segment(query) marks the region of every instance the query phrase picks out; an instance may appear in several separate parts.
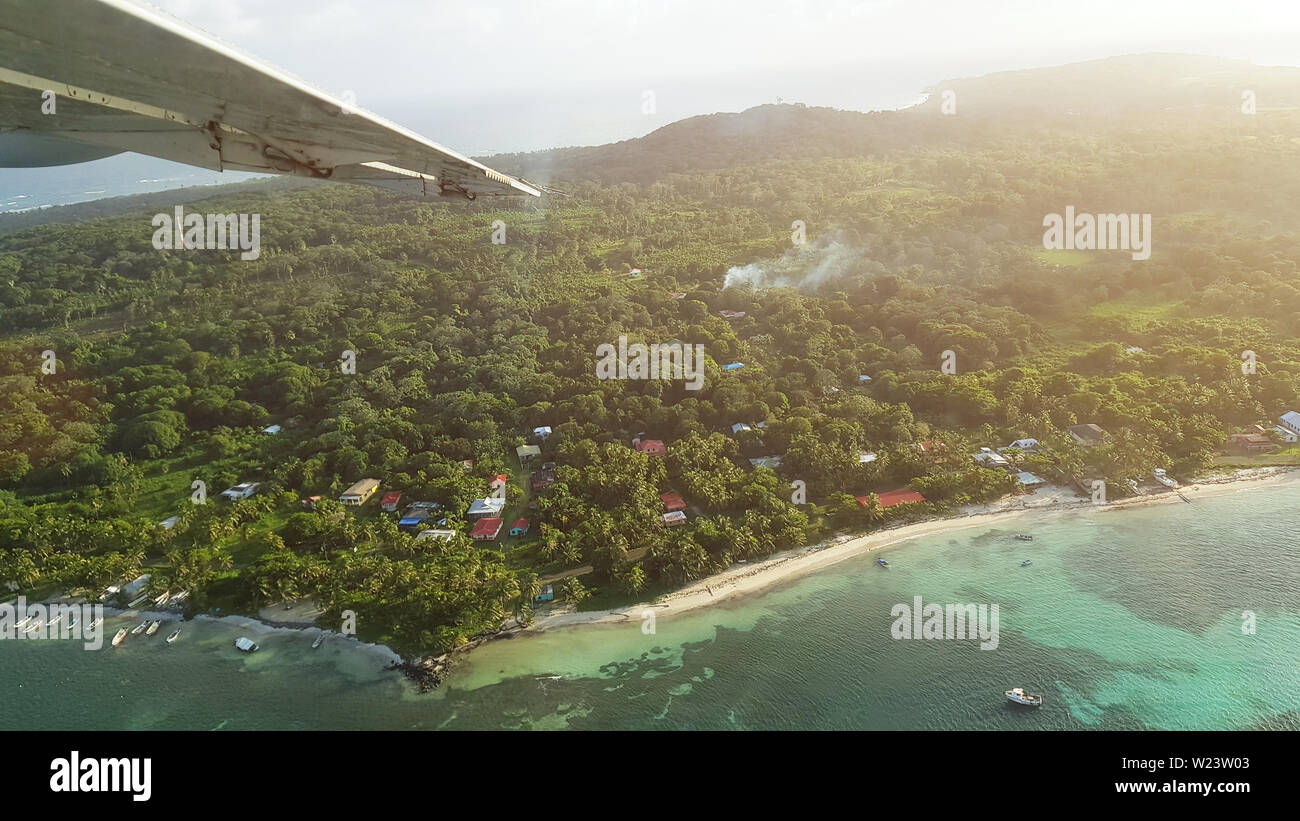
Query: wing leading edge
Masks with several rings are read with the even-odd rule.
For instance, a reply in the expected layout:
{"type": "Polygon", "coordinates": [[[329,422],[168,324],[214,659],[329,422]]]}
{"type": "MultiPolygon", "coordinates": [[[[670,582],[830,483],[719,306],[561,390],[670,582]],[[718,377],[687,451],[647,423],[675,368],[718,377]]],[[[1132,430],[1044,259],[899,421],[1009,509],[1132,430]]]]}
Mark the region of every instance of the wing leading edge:
{"type": "Polygon", "coordinates": [[[420,196],[460,196],[541,195],[533,185],[496,171],[402,127],[320,91],[157,10],[122,0],[0,0],[0,166],[67,164],[127,150],[214,170],[232,169],[372,184],[420,196]],[[54,95],[54,112],[48,113],[50,92],[54,95]]]}

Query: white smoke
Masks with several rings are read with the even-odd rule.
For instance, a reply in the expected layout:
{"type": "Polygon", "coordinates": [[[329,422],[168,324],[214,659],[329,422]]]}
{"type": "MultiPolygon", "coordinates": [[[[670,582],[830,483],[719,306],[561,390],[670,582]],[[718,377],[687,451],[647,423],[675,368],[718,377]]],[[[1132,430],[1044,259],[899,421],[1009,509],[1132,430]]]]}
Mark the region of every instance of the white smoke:
{"type": "Polygon", "coordinates": [[[787,287],[813,289],[862,267],[869,261],[862,250],[835,238],[828,237],[788,250],[779,258],[770,262],[730,267],[724,278],[724,288],[748,282],[754,288],[787,287]]]}

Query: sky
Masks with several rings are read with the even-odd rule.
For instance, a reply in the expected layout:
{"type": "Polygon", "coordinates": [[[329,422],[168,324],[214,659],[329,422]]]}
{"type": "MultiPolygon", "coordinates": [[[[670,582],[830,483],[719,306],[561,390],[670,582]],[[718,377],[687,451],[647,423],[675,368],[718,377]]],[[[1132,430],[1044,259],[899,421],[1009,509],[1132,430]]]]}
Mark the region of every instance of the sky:
{"type": "MultiPolygon", "coordinates": [[[[864,111],[905,106],[920,99],[922,89],[940,80],[1143,52],[1182,52],[1247,59],[1263,65],[1300,65],[1300,3],[1293,0],[881,0],[483,0],[155,0],[154,6],[314,85],[469,155],[604,143],[641,136],[677,119],[782,100],[864,111]]],[[[87,190],[98,190],[94,170],[127,166],[142,179],[184,177],[174,165],[148,159],[144,166],[119,157],[88,164],[87,190]]],[[[27,179],[0,168],[0,194],[20,190],[27,179]]]]}

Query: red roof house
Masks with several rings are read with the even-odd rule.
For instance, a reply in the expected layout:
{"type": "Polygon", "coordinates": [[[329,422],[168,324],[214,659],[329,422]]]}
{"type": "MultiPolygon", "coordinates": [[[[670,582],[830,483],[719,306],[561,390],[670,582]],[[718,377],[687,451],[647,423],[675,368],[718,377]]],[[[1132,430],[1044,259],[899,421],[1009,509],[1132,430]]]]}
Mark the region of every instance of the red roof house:
{"type": "Polygon", "coordinates": [[[499,487],[506,485],[509,481],[509,476],[505,474],[500,474],[493,477],[489,482],[489,488],[494,490],[499,487]]]}
{"type": "Polygon", "coordinates": [[[470,534],[472,539],[477,540],[495,540],[497,537],[503,525],[503,519],[496,517],[485,517],[478,520],[475,525],[470,534]]]}
{"type": "Polygon", "coordinates": [[[675,492],[671,492],[661,495],[661,500],[664,506],[667,511],[678,511],[685,510],[686,505],[681,495],[675,492]]]}
{"type": "Polygon", "coordinates": [[[638,452],[653,456],[662,456],[666,454],[666,448],[662,440],[642,440],[638,439],[633,441],[633,445],[638,452]]]}
{"type": "Polygon", "coordinates": [[[527,535],[530,526],[529,521],[525,518],[519,517],[512,525],[509,531],[510,536],[522,536],[527,535]]]}
{"type": "Polygon", "coordinates": [[[395,512],[400,503],[403,494],[394,491],[387,493],[382,497],[381,504],[381,509],[388,512],[395,512]]]}
{"type": "MultiPolygon", "coordinates": [[[[901,504],[927,501],[923,495],[916,491],[905,488],[876,494],[882,508],[892,507],[901,504]]],[[[868,497],[859,495],[856,499],[860,507],[866,507],[868,497]]]]}

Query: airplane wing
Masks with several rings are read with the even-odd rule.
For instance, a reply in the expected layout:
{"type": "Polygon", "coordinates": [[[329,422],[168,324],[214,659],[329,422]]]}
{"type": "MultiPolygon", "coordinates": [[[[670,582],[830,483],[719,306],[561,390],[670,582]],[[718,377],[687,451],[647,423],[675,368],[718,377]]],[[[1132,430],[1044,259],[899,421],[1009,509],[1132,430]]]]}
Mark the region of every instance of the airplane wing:
{"type": "Polygon", "coordinates": [[[214,170],[230,169],[367,183],[423,196],[541,195],[539,190],[315,88],[153,8],[128,0],[0,0],[0,167],[62,165],[131,151],[214,170]]]}

